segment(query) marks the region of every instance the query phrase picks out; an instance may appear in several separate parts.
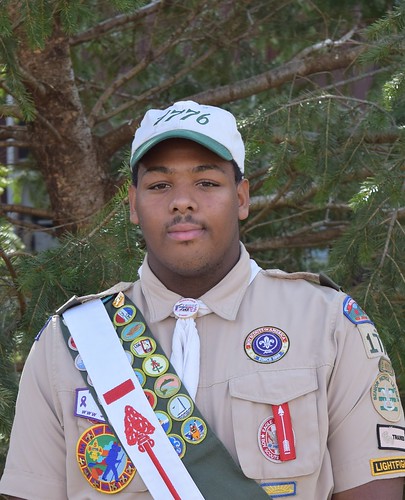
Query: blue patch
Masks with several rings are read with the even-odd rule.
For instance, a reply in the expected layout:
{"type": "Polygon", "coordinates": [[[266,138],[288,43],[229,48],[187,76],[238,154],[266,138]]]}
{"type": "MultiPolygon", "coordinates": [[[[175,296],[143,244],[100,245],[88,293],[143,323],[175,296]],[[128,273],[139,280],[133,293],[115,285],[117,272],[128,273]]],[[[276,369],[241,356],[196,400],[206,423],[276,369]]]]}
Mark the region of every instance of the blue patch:
{"type": "Polygon", "coordinates": [[[295,481],[288,481],[286,482],[269,482],[261,483],[260,485],[264,490],[267,494],[273,498],[279,498],[283,497],[296,496],[297,485],[295,481]]]}
{"type": "Polygon", "coordinates": [[[52,318],[52,316],[49,316],[47,320],[44,325],[33,340],[37,341],[39,340],[42,333],[48,325],[52,318]]]}
{"type": "Polygon", "coordinates": [[[354,324],[358,324],[367,323],[373,324],[373,323],[368,316],[363,310],[357,303],[354,299],[349,296],[347,296],[344,301],[343,306],[343,312],[346,317],[354,324]]]}

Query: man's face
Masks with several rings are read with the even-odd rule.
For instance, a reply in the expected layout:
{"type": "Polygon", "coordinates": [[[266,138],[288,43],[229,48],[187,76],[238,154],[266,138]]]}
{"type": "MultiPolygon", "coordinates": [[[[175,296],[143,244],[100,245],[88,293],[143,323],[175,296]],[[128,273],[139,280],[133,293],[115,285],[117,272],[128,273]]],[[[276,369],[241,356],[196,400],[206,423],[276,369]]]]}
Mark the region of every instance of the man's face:
{"type": "Polygon", "coordinates": [[[171,139],[162,142],[150,150],[142,159],[138,169],[138,187],[131,186],[129,195],[131,210],[131,221],[141,227],[147,247],[149,265],[157,277],[170,289],[178,288],[179,278],[198,278],[209,282],[217,282],[224,277],[236,263],[239,257],[239,220],[247,218],[249,205],[248,180],[235,184],[233,165],[204,147],[192,141],[180,139],[171,139]]]}

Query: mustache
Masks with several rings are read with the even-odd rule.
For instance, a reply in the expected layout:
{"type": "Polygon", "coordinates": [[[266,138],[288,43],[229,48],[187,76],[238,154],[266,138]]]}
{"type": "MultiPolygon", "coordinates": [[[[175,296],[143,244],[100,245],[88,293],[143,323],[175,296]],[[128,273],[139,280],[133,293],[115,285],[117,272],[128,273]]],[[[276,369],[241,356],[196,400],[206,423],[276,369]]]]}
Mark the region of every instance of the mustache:
{"type": "Polygon", "coordinates": [[[166,228],[168,229],[175,225],[187,223],[202,226],[204,225],[199,221],[194,218],[191,214],[188,214],[184,216],[180,215],[175,216],[167,225],[166,223],[166,228]]]}

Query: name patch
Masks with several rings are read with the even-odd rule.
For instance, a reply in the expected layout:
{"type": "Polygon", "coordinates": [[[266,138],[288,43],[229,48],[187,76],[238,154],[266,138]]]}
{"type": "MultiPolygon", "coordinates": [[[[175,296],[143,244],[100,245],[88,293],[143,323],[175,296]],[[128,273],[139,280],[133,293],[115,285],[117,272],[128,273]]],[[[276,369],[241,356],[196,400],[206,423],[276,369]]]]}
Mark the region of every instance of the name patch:
{"type": "Polygon", "coordinates": [[[396,473],[405,471],[405,456],[400,457],[396,457],[375,459],[370,459],[371,474],[374,476],[378,476],[396,473]]]}

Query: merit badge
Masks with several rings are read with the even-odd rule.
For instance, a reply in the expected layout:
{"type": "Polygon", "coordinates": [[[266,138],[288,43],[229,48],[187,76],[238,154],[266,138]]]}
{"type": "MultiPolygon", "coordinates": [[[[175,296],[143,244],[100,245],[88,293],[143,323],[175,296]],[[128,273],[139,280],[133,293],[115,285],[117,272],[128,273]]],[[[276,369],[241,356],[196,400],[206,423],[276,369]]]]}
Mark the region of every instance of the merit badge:
{"type": "Polygon", "coordinates": [[[180,318],[183,319],[195,317],[197,314],[199,307],[198,301],[194,299],[190,298],[184,298],[175,303],[173,308],[173,312],[176,318],[180,318]]]}
{"type": "Polygon", "coordinates": [[[120,291],[115,298],[112,304],[115,308],[119,308],[124,305],[125,301],[125,296],[122,291],[120,291]]]}
{"type": "Polygon", "coordinates": [[[132,367],[133,361],[134,363],[134,358],[133,354],[129,351],[125,350],[125,355],[126,355],[128,360],[132,367]]]}
{"type": "Polygon", "coordinates": [[[146,381],[146,377],[144,373],[140,369],[136,368],[134,370],[135,375],[136,375],[139,382],[142,388],[145,385],[146,381]]]}
{"type": "Polygon", "coordinates": [[[178,376],[172,373],[166,373],[158,378],[155,383],[154,388],[156,393],[162,398],[169,398],[175,395],[179,391],[181,386],[181,382],[178,376]]]}
{"type": "Polygon", "coordinates": [[[134,317],[135,317],[136,313],[136,309],[134,306],[130,305],[126,305],[117,310],[117,311],[114,315],[113,319],[113,323],[117,326],[123,326],[131,322],[134,317]]]}
{"type": "Polygon", "coordinates": [[[149,389],[144,389],[144,393],[152,409],[155,409],[157,404],[157,397],[155,393],[149,389]]]}
{"type": "Polygon", "coordinates": [[[391,422],[396,422],[400,419],[401,413],[400,400],[398,390],[395,381],[386,373],[380,373],[375,380],[371,389],[371,396],[374,407],[379,414],[385,419],[391,422]]]}
{"type": "Polygon", "coordinates": [[[70,336],[68,340],[68,344],[69,348],[75,351],[78,351],[77,347],[74,341],[72,336],[70,336]]]}
{"type": "Polygon", "coordinates": [[[172,428],[172,421],[168,414],[166,412],[159,410],[158,410],[154,412],[159,422],[166,434],[169,434],[172,428]]]}
{"type": "Polygon", "coordinates": [[[157,377],[163,374],[167,371],[169,367],[169,363],[168,359],[164,356],[159,354],[154,354],[144,359],[142,366],[143,371],[148,375],[152,377],[157,377]]]}
{"type": "Polygon", "coordinates": [[[354,299],[349,296],[347,296],[344,301],[343,306],[343,312],[346,317],[354,324],[367,323],[373,323],[368,316],[357,303],[354,299]]]}
{"type": "Polygon", "coordinates": [[[87,388],[77,388],[76,391],[76,395],[75,410],[74,415],[78,417],[96,421],[101,422],[105,422],[105,419],[93,397],[89,389],[87,388]]]}
{"type": "Polygon", "coordinates": [[[154,353],[156,349],[156,342],[153,338],[149,337],[139,337],[132,342],[130,347],[131,351],[135,356],[140,357],[145,357],[149,355],[154,353]]]}
{"type": "Polygon", "coordinates": [[[280,360],[287,352],[289,348],[289,340],[287,334],[278,328],[270,326],[265,326],[256,329],[249,333],[244,342],[244,348],[247,355],[253,360],[260,363],[272,363],[280,360]]]}
{"type": "Polygon", "coordinates": [[[185,455],[186,449],[186,445],[184,441],[179,435],[175,434],[169,434],[168,437],[172,445],[179,457],[180,458],[181,458],[185,455]]]}
{"type": "Polygon", "coordinates": [[[118,492],[127,486],[134,476],[137,471],[127,456],[118,440],[108,425],[104,424],[98,424],[91,427],[84,432],[79,439],[76,450],[77,460],[82,474],[92,487],[101,492],[110,494],[118,492]]]}
{"type": "Polygon", "coordinates": [[[136,338],[143,334],[145,332],[146,326],[144,323],[140,322],[132,322],[124,327],[121,333],[121,336],[122,340],[127,341],[132,341],[136,338]]]}
{"type": "Polygon", "coordinates": [[[274,418],[272,416],[265,419],[259,426],[258,439],[259,448],[261,452],[265,457],[267,459],[273,462],[277,463],[281,462],[280,458],[279,447],[276,432],[276,427],[274,418]]]}
{"type": "Polygon", "coordinates": [[[378,448],[381,449],[396,450],[405,451],[405,428],[400,426],[388,425],[377,424],[377,432],[378,448]]]}
{"type": "Polygon", "coordinates": [[[195,444],[199,444],[206,437],[207,431],[207,426],[205,422],[201,418],[195,417],[191,417],[184,421],[181,428],[181,432],[183,437],[188,443],[195,444]]]}
{"type": "Polygon", "coordinates": [[[86,371],[86,369],[83,361],[79,353],[76,357],[74,362],[77,369],[81,371],[86,371]]]}
{"type": "Polygon", "coordinates": [[[194,408],[194,404],[192,400],[188,395],[183,394],[179,394],[172,397],[169,401],[167,407],[169,414],[174,420],[181,421],[186,419],[192,412],[194,408]]]}

